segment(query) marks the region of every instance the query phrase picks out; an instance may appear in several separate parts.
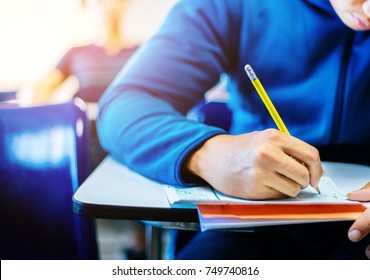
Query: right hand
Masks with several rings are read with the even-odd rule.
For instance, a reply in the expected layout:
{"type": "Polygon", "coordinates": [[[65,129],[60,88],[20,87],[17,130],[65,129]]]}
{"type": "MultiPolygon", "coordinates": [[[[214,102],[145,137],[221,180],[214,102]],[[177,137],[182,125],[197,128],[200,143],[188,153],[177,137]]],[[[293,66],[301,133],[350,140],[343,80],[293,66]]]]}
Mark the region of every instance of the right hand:
{"type": "Polygon", "coordinates": [[[319,154],[316,148],[296,138],[275,129],[269,129],[262,131],[249,133],[235,136],[231,135],[218,135],[208,140],[191,155],[187,163],[188,170],[207,181],[214,188],[227,195],[249,199],[276,199],[288,196],[295,197],[301,190],[309,185],[317,186],[323,172],[319,154]]]}

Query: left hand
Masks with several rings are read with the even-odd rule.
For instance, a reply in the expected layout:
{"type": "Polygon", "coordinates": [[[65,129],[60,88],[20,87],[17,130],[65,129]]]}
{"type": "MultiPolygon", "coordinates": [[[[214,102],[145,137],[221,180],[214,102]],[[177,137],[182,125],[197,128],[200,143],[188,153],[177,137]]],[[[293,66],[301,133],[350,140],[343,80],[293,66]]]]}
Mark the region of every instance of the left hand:
{"type": "MultiPolygon", "coordinates": [[[[349,230],[348,235],[349,239],[354,242],[360,241],[363,238],[370,233],[370,208],[368,208],[361,216],[357,218],[349,230]]],[[[370,201],[370,182],[363,187],[359,190],[352,192],[347,195],[350,200],[363,201],[370,201]]],[[[365,254],[370,260],[370,243],[366,249],[365,254]]]]}

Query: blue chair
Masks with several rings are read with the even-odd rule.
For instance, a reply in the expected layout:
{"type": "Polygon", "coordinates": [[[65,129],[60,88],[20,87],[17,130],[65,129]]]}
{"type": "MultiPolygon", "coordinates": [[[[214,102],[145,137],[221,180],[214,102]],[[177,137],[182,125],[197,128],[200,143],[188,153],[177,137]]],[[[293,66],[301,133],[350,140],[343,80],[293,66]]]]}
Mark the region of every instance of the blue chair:
{"type": "Polygon", "coordinates": [[[0,102],[11,100],[16,98],[16,92],[14,91],[7,91],[5,92],[0,92],[0,102]]]}
{"type": "Polygon", "coordinates": [[[195,105],[188,113],[187,116],[190,119],[213,126],[219,127],[227,131],[229,131],[232,120],[232,112],[227,106],[226,102],[222,101],[211,101],[203,100],[195,105]]]}
{"type": "Polygon", "coordinates": [[[39,106],[21,107],[13,103],[0,102],[0,221],[1,225],[0,236],[0,259],[98,259],[98,253],[94,220],[74,215],[72,207],[72,195],[89,174],[89,124],[86,113],[86,106],[79,98],[66,103],[39,106]]]}

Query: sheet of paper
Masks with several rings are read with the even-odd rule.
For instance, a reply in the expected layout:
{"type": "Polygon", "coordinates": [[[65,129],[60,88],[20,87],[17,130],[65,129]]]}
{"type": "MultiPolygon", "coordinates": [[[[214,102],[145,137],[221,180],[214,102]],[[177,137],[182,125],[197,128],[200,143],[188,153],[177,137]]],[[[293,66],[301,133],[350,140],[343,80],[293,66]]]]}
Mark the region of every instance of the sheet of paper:
{"type": "Polygon", "coordinates": [[[306,203],[335,203],[340,202],[347,203],[345,202],[352,203],[347,200],[345,194],[338,189],[333,182],[330,177],[322,177],[319,185],[321,193],[320,195],[313,187],[309,186],[301,191],[297,197],[286,198],[286,199],[262,201],[249,200],[236,198],[225,195],[207,186],[188,187],[166,186],[165,187],[166,194],[168,199],[171,204],[186,204],[221,203],[225,204],[230,203],[287,203],[293,202],[306,203]]]}
{"type": "Polygon", "coordinates": [[[360,215],[362,210],[355,213],[349,210],[356,204],[361,204],[366,207],[370,207],[370,203],[362,203],[350,201],[346,199],[346,193],[360,188],[370,181],[370,167],[361,165],[332,162],[323,162],[323,167],[327,174],[321,180],[319,186],[322,194],[318,194],[315,189],[310,186],[301,191],[298,197],[275,200],[254,201],[235,198],[224,195],[208,187],[182,188],[167,186],[166,191],[168,199],[174,207],[193,206],[197,205],[201,230],[218,229],[251,230],[253,227],[275,225],[311,223],[335,221],[353,220],[356,215],[360,215]],[[243,208],[247,208],[255,206],[262,206],[269,210],[274,204],[290,208],[297,204],[300,209],[293,210],[296,211],[289,214],[288,212],[280,216],[271,214],[262,216],[258,216],[254,209],[252,213],[247,214],[246,212],[241,213],[232,208],[241,203],[243,208]],[[346,209],[332,213],[320,210],[320,212],[313,215],[305,212],[303,216],[295,215],[303,211],[301,208],[313,207],[320,207],[326,205],[332,207],[340,205],[346,209]],[[217,209],[220,207],[230,208],[230,213],[226,215],[222,215],[214,211],[213,206],[217,209]],[[198,209],[210,206],[212,211],[203,211],[203,215],[198,209]]]}

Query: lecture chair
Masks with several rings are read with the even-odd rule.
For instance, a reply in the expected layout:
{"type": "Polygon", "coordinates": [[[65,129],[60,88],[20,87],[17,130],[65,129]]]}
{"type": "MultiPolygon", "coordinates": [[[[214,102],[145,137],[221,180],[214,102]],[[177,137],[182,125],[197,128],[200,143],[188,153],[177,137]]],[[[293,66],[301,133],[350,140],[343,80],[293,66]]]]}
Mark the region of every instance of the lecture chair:
{"type": "Polygon", "coordinates": [[[219,127],[227,131],[229,131],[232,119],[232,115],[231,110],[227,107],[227,103],[224,101],[220,101],[214,100],[210,101],[206,100],[202,100],[195,105],[187,114],[188,119],[190,119],[213,126],[219,127]]]}
{"type": "Polygon", "coordinates": [[[16,92],[14,91],[1,91],[0,94],[0,102],[11,100],[16,98],[16,92]]]}
{"type": "Polygon", "coordinates": [[[0,236],[0,259],[56,259],[63,260],[86,259],[98,259],[98,253],[94,220],[75,215],[72,208],[72,195],[89,174],[89,126],[86,111],[86,105],[78,98],[66,103],[23,107],[11,102],[0,102],[0,221],[1,225],[0,236]]]}

